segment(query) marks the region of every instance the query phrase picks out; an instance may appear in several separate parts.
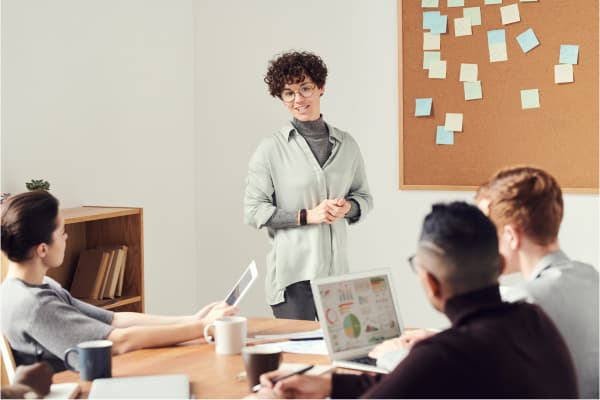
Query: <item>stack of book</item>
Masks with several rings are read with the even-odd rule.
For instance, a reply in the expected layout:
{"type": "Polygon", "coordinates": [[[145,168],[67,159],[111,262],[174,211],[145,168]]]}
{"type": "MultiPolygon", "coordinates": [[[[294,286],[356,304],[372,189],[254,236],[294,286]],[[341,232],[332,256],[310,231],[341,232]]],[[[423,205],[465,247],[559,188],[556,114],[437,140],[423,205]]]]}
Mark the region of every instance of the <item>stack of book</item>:
{"type": "Polygon", "coordinates": [[[116,245],[112,246],[100,246],[94,249],[88,249],[81,251],[71,286],[70,291],[72,296],[94,303],[99,300],[108,299],[112,299],[122,296],[123,292],[123,284],[127,254],[128,247],[125,245],[116,245]]]}

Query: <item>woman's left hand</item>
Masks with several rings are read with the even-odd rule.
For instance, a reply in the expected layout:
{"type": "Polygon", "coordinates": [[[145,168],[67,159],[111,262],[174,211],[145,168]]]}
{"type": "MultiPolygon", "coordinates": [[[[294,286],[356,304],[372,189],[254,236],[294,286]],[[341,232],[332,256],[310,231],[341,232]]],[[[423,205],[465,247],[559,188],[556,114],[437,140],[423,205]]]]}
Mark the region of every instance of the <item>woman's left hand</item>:
{"type": "Polygon", "coordinates": [[[339,198],[329,202],[327,209],[328,213],[336,220],[344,218],[346,214],[350,211],[351,207],[351,203],[344,198],[339,198]]]}

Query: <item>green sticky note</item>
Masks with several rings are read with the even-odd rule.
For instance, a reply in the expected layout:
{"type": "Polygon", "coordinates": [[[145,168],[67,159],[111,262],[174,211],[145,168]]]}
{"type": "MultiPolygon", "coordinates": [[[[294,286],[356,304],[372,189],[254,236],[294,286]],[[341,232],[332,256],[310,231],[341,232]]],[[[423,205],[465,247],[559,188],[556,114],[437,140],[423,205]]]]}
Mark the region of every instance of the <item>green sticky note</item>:
{"type": "Polygon", "coordinates": [[[424,51],[423,68],[424,69],[428,70],[432,62],[440,61],[441,59],[440,55],[440,51],[424,51]]]}
{"type": "Polygon", "coordinates": [[[416,101],[415,116],[430,116],[431,114],[432,102],[432,98],[417,98],[416,101]]]}
{"type": "Polygon", "coordinates": [[[441,145],[453,145],[454,143],[454,132],[446,130],[443,126],[437,126],[436,135],[436,144],[441,145]]]}
{"type": "Polygon", "coordinates": [[[486,5],[502,4],[502,0],[485,0],[484,3],[486,5]]]}
{"type": "Polygon", "coordinates": [[[464,92],[465,100],[469,100],[482,99],[482,92],[481,81],[476,81],[474,82],[463,82],[464,86],[464,92]]]}
{"type": "Polygon", "coordinates": [[[540,108],[539,93],[539,89],[529,89],[527,90],[521,90],[521,101],[522,109],[540,108]]]}
{"type": "Polygon", "coordinates": [[[438,8],[439,6],[439,0],[422,0],[422,8],[438,8]]]}
{"type": "Polygon", "coordinates": [[[447,0],[447,6],[450,7],[464,7],[464,0],[447,0]]]}
{"type": "Polygon", "coordinates": [[[481,25],[481,14],[480,7],[468,7],[463,9],[463,17],[466,17],[470,18],[471,24],[473,26],[477,26],[481,25]]]}

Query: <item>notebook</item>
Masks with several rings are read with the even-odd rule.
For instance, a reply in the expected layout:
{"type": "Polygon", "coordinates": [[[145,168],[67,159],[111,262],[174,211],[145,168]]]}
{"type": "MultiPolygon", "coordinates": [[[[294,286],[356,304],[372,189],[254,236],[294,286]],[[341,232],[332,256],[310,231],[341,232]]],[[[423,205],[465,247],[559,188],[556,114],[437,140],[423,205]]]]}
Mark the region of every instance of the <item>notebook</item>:
{"type": "Polygon", "coordinates": [[[151,399],[149,398],[190,399],[190,386],[188,376],[181,374],[175,374],[173,375],[155,375],[97,379],[92,382],[91,388],[89,394],[90,399],[112,399],[117,398],[121,399],[140,398],[151,399]]]}
{"type": "Polygon", "coordinates": [[[320,323],[330,359],[333,365],[340,367],[388,374],[389,370],[376,366],[376,360],[368,357],[369,351],[383,341],[397,337],[404,332],[397,302],[393,294],[391,274],[388,269],[381,269],[312,280],[311,286],[320,323]]]}

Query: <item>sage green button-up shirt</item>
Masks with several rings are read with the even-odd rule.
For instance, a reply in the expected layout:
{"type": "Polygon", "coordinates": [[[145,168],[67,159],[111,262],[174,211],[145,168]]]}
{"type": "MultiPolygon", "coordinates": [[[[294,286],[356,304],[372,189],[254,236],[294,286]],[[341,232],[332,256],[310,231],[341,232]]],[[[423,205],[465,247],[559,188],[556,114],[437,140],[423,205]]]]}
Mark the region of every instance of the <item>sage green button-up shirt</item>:
{"type": "MultiPolygon", "coordinates": [[[[356,201],[360,207],[360,221],[364,218],[374,205],[369,189],[363,160],[357,142],[347,133],[327,124],[333,146],[331,155],[321,168],[305,140],[290,123],[275,134],[262,141],[251,158],[249,163],[244,200],[244,222],[259,229],[265,225],[277,208],[292,211],[314,208],[324,200],[342,197],[356,201]]],[[[347,219],[340,219],[330,225],[325,223],[275,230],[267,227],[271,248],[266,260],[266,299],[270,306],[284,302],[284,289],[293,283],[323,277],[347,273],[349,269],[347,254],[347,219]]]]}

